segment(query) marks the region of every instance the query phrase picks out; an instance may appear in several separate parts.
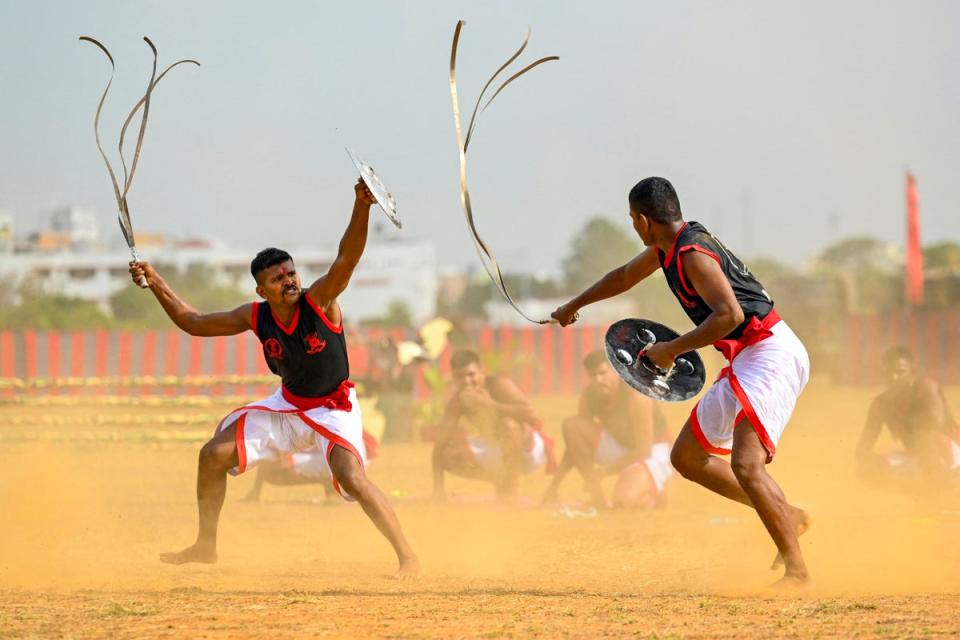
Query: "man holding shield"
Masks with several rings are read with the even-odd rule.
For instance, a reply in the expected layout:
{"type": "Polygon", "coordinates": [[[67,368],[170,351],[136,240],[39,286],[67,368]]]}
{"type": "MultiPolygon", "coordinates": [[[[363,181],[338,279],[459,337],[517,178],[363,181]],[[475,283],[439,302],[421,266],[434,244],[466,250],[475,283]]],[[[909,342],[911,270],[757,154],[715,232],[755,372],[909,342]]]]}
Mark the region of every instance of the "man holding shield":
{"type": "Polygon", "coordinates": [[[376,200],[363,181],[357,181],[352,216],[339,245],[338,255],[326,274],[303,290],[292,259],[286,252],[274,248],[262,250],[250,264],[260,301],[246,304],[226,312],[202,314],[176,295],[152,266],[144,262],[130,264],[134,283],[143,278],[169,317],[180,329],[195,336],[225,336],[252,330],[260,340],[269,369],[281,377],[281,386],[271,397],[236,410],[223,419],[200,452],[197,485],[199,530],[196,542],[181,551],[160,555],[164,563],[217,562],[216,540],[219,515],[225,496],[227,472],[234,476],[264,461],[273,462],[298,451],[322,449],[334,489],[346,499],[357,502],[395,549],[399,562],[399,577],[418,574],[420,566],[385,495],[365,476],[366,449],[358,400],[349,375],[342,311],[336,299],[346,288],[365,248],[370,207],[376,200]]]}
{"type": "Polygon", "coordinates": [[[771,298],[742,262],[699,223],[683,221],[679,200],[670,181],[652,176],[635,185],[628,196],[633,227],[647,248],[631,261],[609,273],[551,315],[564,327],[574,321],[578,310],[587,305],[623,293],[659,269],[696,328],[673,340],[652,344],[643,355],[654,364],[668,370],[680,354],[713,344],[729,361],[717,381],[699,401],[678,436],[671,453],[671,461],[681,475],[721,495],[754,508],[780,551],[774,566],[782,559],[787,572],[779,584],[794,585],[807,582],[809,577],[797,538],[809,526],[805,512],[787,503],[783,492],[764,467],[773,459],[780,436],[809,377],[809,359],[802,343],[776,312],[771,298]],[[732,454],[730,464],[714,454],[732,454]]]}

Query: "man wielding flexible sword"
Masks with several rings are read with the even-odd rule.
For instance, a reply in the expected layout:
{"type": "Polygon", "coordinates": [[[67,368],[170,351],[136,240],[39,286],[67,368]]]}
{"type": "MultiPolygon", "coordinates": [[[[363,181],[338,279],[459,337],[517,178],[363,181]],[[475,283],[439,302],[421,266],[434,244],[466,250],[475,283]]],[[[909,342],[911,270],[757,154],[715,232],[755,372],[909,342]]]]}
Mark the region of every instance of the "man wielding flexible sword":
{"type": "Polygon", "coordinates": [[[674,444],[670,460],[681,475],[725,497],[754,508],[780,552],[773,566],[785,561],[784,586],[808,582],[808,573],[797,538],[809,525],[806,512],[789,504],[777,483],[766,471],[800,394],[809,379],[809,359],[804,345],[777,313],[769,295],[742,262],[700,224],[683,220],[678,197],[670,181],[654,176],[637,182],[628,197],[632,226],[647,248],[630,262],[612,271],[551,315],[564,327],[573,321],[578,308],[623,293],[659,269],[696,328],[674,340],[655,343],[646,350],[647,359],[668,370],[680,354],[713,344],[730,362],[717,381],[698,402],[674,444]],[[733,454],[729,464],[716,454],[733,454]]]}
{"type": "Polygon", "coordinates": [[[349,376],[349,363],[339,297],[345,291],[366,247],[370,207],[376,199],[362,181],[356,183],[353,209],[336,258],[327,272],[304,289],[292,258],[285,250],[267,248],[255,255],[250,268],[260,300],[223,312],[200,313],[177,294],[147,261],[131,265],[130,272],[135,282],[144,277],[160,305],[178,328],[193,336],[229,336],[251,331],[259,338],[267,365],[282,381],[273,395],[229,413],[219,424],[210,439],[200,450],[197,478],[198,532],[195,542],[182,550],[161,555],[161,561],[172,564],[216,562],[219,515],[225,498],[227,474],[238,475],[264,462],[276,462],[299,451],[322,451],[333,489],[347,500],[358,502],[372,522],[393,547],[399,562],[398,578],[418,575],[420,563],[404,535],[397,517],[385,494],[366,477],[365,468],[367,458],[359,400],[349,376]]]}

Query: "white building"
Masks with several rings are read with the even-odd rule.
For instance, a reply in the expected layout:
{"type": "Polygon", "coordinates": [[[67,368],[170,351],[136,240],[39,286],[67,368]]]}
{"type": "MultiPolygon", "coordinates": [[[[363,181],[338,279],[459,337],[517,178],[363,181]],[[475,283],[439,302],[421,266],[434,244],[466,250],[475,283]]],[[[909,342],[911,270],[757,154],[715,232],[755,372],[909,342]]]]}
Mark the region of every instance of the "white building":
{"type": "Polygon", "coordinates": [[[63,239],[64,243],[75,249],[87,250],[96,248],[100,242],[100,236],[99,227],[95,214],[91,211],[75,207],[69,206],[58,209],[51,214],[50,227],[52,231],[63,239]]]}
{"type": "MultiPolygon", "coordinates": [[[[341,299],[347,316],[352,322],[382,317],[392,302],[402,302],[409,310],[414,322],[422,322],[434,317],[437,291],[437,269],[434,247],[424,241],[383,240],[372,238],[346,292],[341,299]]],[[[92,249],[0,254],[0,278],[11,277],[19,282],[31,277],[45,292],[62,294],[96,302],[106,307],[111,295],[124,287],[133,286],[128,273],[129,252],[124,249],[92,249]]],[[[242,250],[201,242],[145,246],[140,251],[142,257],[155,265],[162,273],[174,270],[183,272],[192,266],[206,266],[212,268],[217,283],[249,291],[253,300],[254,286],[248,267],[257,250],[242,250]]],[[[326,272],[336,255],[336,248],[299,248],[285,247],[293,256],[305,286],[326,272]]]]}
{"type": "Polygon", "coordinates": [[[12,253],[14,244],[14,220],[12,214],[0,211],[0,255],[12,253]]]}

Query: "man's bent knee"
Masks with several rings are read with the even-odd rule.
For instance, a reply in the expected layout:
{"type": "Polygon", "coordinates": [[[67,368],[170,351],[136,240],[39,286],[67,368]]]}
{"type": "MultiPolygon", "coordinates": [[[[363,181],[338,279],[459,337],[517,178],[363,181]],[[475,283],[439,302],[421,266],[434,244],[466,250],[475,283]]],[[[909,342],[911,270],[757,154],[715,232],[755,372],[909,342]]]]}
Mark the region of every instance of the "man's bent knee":
{"type": "Polygon", "coordinates": [[[747,460],[734,456],[731,461],[731,467],[734,474],[738,481],[742,485],[746,485],[754,483],[761,479],[766,473],[763,462],[751,460],[747,460]]]}
{"type": "Polygon", "coordinates": [[[708,455],[697,443],[692,443],[682,438],[678,438],[671,450],[670,457],[671,463],[675,470],[683,477],[688,480],[693,480],[696,476],[698,471],[703,467],[706,462],[708,455]]]}
{"type": "Polygon", "coordinates": [[[675,447],[671,451],[670,459],[672,465],[679,475],[689,480],[692,473],[692,468],[687,457],[675,447]]]}
{"type": "Polygon", "coordinates": [[[336,476],[337,481],[345,493],[349,494],[353,498],[361,499],[367,492],[369,482],[361,468],[352,468],[336,476]]]}
{"type": "Polygon", "coordinates": [[[205,468],[225,471],[234,466],[233,455],[234,447],[228,443],[212,440],[204,444],[199,453],[199,462],[200,466],[205,468]]]}

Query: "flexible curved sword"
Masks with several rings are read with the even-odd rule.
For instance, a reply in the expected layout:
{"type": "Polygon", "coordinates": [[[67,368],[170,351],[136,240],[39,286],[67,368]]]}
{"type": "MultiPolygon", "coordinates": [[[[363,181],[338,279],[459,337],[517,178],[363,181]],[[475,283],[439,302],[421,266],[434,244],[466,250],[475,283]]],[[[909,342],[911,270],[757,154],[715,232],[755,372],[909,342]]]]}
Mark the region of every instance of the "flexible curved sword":
{"type": "Polygon", "coordinates": [[[456,77],[456,61],[460,34],[465,22],[461,20],[456,24],[451,50],[449,70],[449,82],[457,143],[459,153],[461,202],[475,248],[487,273],[497,289],[510,305],[525,319],[536,324],[549,324],[559,322],[554,319],[536,319],[531,317],[520,308],[506,287],[500,267],[491,249],[480,236],[475,223],[467,179],[467,150],[474,134],[479,113],[485,111],[496,97],[513,81],[537,66],[550,61],[559,60],[559,56],[549,56],[538,59],[512,75],[503,82],[481,108],[484,95],[499,75],[524,52],[531,34],[529,29],[521,47],[504,62],[488,80],[481,91],[473,110],[464,137],[459,104],[458,89],[456,77]]]}
{"type": "MultiPolygon", "coordinates": [[[[98,47],[109,59],[111,66],[111,74],[97,107],[94,124],[96,146],[107,168],[115,194],[119,213],[118,218],[122,233],[130,251],[133,265],[140,262],[129,212],[128,195],[138,163],[144,139],[152,92],[167,73],[173,68],[184,63],[191,63],[200,66],[199,62],[188,59],[177,61],[169,66],[157,77],[157,49],[148,37],[143,38],[152,51],[153,57],[152,73],[145,93],[134,106],[125,120],[121,130],[118,147],[124,174],[123,189],[121,190],[114,170],[102,147],[99,134],[99,123],[103,105],[111,87],[115,72],[115,63],[113,57],[105,46],[94,38],[80,35],[79,40],[89,42],[98,47]],[[129,170],[123,153],[123,149],[126,131],[132,120],[141,109],[143,110],[133,157],[129,170]]],[[[137,284],[142,288],[147,288],[148,284],[145,277],[141,276],[137,284]]]]}

